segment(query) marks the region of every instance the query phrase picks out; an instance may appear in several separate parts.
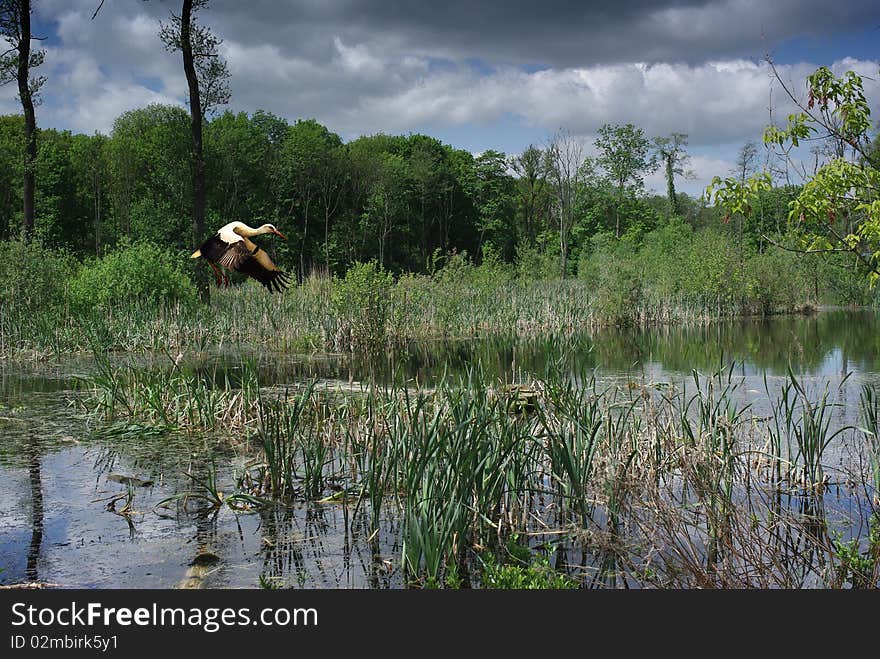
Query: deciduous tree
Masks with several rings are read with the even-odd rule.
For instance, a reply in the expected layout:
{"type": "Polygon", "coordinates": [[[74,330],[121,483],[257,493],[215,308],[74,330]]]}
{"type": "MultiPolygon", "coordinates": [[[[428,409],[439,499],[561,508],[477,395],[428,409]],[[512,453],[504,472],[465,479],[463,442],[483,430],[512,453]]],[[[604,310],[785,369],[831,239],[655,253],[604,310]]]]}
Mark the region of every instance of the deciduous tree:
{"type": "MultiPolygon", "coordinates": [[[[192,216],[193,242],[197,244],[205,237],[206,184],[203,139],[203,122],[206,115],[211,109],[228,102],[230,95],[228,84],[229,73],[225,61],[220,58],[218,48],[221,42],[208,27],[195,23],[195,17],[198,11],[207,7],[210,0],[183,0],[180,15],[172,14],[170,22],[160,25],[159,35],[169,52],[182,52],[183,66],[187,81],[191,122],[192,158],[192,189],[193,193],[192,216]]],[[[209,290],[206,270],[199,270],[200,276],[198,283],[201,297],[205,300],[209,290]]]]}
{"type": "Polygon", "coordinates": [[[30,71],[44,62],[45,50],[32,50],[31,14],[32,8],[30,0],[0,0],[0,36],[10,47],[0,54],[0,85],[16,80],[24,117],[24,131],[25,141],[23,179],[23,226],[26,240],[32,235],[34,227],[35,172],[37,155],[37,143],[35,107],[39,102],[39,91],[46,78],[41,76],[32,77],[30,71]]]}
{"type": "Polygon", "coordinates": [[[603,168],[606,174],[616,187],[618,195],[618,203],[615,208],[615,236],[619,239],[621,234],[620,217],[620,208],[624,202],[628,188],[634,191],[641,190],[644,175],[653,172],[657,165],[650,148],[651,143],[644,135],[643,131],[632,124],[620,125],[605,124],[599,129],[597,138],[594,143],[599,152],[596,162],[603,168]]]}
{"type": "Polygon", "coordinates": [[[687,143],[687,135],[682,133],[674,132],[666,137],[654,137],[653,144],[657,157],[664,167],[667,185],[667,196],[671,215],[678,215],[680,211],[676,194],[674,181],[676,176],[684,176],[688,178],[693,178],[693,173],[685,169],[690,161],[690,157],[685,150],[687,143]]]}

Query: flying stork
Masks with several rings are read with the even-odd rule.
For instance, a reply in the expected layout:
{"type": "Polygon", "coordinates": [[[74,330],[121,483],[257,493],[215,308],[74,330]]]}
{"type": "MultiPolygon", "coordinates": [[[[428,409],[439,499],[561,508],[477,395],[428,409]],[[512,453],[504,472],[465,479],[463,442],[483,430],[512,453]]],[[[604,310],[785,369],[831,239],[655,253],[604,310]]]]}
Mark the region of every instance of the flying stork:
{"type": "Polygon", "coordinates": [[[235,221],[225,225],[212,237],[202,243],[198,249],[192,253],[191,258],[204,257],[214,272],[217,286],[229,286],[229,275],[220,268],[239,271],[257,280],[271,292],[276,291],[281,292],[288,286],[290,278],[288,274],[275,266],[266,252],[249,239],[252,237],[268,233],[276,235],[286,240],[286,237],[271,224],[265,224],[255,229],[241,222],[235,221]]]}

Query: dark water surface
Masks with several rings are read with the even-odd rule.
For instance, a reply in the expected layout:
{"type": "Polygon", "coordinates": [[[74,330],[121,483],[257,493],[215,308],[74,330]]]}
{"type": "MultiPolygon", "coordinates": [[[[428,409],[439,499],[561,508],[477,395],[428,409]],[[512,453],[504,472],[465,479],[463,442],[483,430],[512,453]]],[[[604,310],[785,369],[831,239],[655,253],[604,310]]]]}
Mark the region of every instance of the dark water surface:
{"type": "MultiPolygon", "coordinates": [[[[306,504],[250,514],[236,514],[227,508],[212,512],[191,504],[185,512],[155,508],[161,500],[191,488],[185,472],[205,468],[194,461],[216,439],[151,435],[102,436],[90,427],[75,404],[78,379],[93,369],[92,358],[84,356],[53,364],[5,362],[0,371],[0,584],[36,580],[66,587],[164,588],[169,587],[258,587],[260,582],[307,588],[400,588],[399,546],[364,542],[347,531],[350,510],[335,504],[306,504]],[[119,515],[130,488],[118,475],[149,481],[131,485],[130,515],[119,515]]],[[[832,392],[835,425],[857,424],[860,384],[880,382],[880,318],[872,311],[831,310],[808,316],[737,320],[700,327],[665,327],[646,330],[609,330],[591,335],[419,343],[397,349],[380,359],[361,361],[345,355],[304,356],[230,353],[184,356],[190,365],[221,378],[240,369],[243,356],[257,365],[263,385],[284,385],[315,377],[354,383],[371,379],[409,381],[430,385],[441,377],[458,378],[479,365],[486,379],[509,381],[540,377],[551,368],[562,368],[578,379],[594,375],[600,382],[687,383],[694,368],[704,375],[731,363],[754,410],[761,415],[771,394],[786,380],[790,368],[811,390],[832,392]]],[[[244,458],[217,443],[216,465],[220,484],[229,487],[244,458]]],[[[163,356],[123,357],[144,367],[169,361],[163,356]]]]}

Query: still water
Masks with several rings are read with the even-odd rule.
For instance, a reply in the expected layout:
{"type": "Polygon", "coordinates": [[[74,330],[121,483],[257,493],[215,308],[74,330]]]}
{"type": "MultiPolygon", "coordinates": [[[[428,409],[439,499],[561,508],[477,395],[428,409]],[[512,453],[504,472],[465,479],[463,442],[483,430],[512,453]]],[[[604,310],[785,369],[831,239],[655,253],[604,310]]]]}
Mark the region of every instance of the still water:
{"type": "MultiPolygon", "coordinates": [[[[80,378],[89,374],[93,361],[84,356],[50,364],[6,362],[0,365],[0,585],[34,580],[62,587],[133,588],[284,586],[310,588],[385,588],[402,586],[394,528],[379,534],[380,543],[365,543],[349,530],[349,510],[335,504],[304,504],[249,514],[235,514],[226,507],[213,512],[194,505],[183,511],[155,507],[164,499],[191,488],[185,472],[200,468],[194,461],[207,450],[214,451],[220,484],[228,487],[244,458],[213,437],[173,437],[133,433],[110,438],[91,426],[75,406],[80,378]],[[128,503],[130,515],[117,514],[128,503]]],[[[813,315],[729,321],[702,327],[665,327],[646,330],[610,330],[588,335],[414,343],[374,360],[361,361],[345,355],[298,356],[261,353],[183,355],[190,365],[220,377],[239,368],[243,357],[257,364],[263,385],[283,385],[314,378],[356,383],[372,379],[408,381],[428,386],[442,377],[457,379],[478,366],[486,380],[523,381],[561,367],[576,378],[593,377],[606,384],[667,383],[686,387],[694,369],[705,376],[731,363],[744,395],[757,414],[766,412],[768,399],[792,371],[813,391],[829,390],[836,405],[834,424],[857,424],[860,384],[880,382],[880,316],[868,311],[830,310],[813,315]]],[[[125,357],[138,365],[162,364],[168,357],[125,357]]]]}

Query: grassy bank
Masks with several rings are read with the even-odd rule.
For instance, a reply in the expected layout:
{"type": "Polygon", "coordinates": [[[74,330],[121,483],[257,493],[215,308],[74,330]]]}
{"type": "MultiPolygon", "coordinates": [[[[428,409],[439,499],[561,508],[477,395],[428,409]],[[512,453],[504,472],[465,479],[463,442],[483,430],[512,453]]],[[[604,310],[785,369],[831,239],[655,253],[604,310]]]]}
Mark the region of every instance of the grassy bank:
{"type": "Polygon", "coordinates": [[[538,257],[515,266],[490,259],[477,266],[464,255],[452,255],[428,274],[406,274],[395,277],[373,263],[353,265],[344,276],[312,277],[281,295],[271,295],[251,281],[229,289],[213,289],[208,305],[198,302],[186,269],[196,266],[150,244],[135,245],[84,265],[63,254],[32,245],[3,244],[3,252],[18,259],[5,261],[0,302],[0,355],[46,357],[86,351],[196,351],[240,344],[282,352],[349,351],[369,354],[395,342],[419,339],[516,334],[558,333],[609,326],[646,326],[668,323],[697,323],[744,314],[784,313],[810,308],[820,300],[790,255],[759,255],[743,266],[728,254],[706,256],[709,243],[690,266],[679,249],[648,259],[650,243],[636,249],[623,243],[599,247],[583,258],[578,277],[551,277],[538,257]]]}
{"type": "Polygon", "coordinates": [[[574,379],[552,371],[540,379],[514,385],[485,381],[479,372],[429,388],[384,387],[346,388],[304,383],[284,389],[262,389],[247,364],[237,382],[195,376],[176,367],[140,373],[105,365],[90,384],[84,406],[98,424],[130,423],[191,434],[197,442],[204,432],[220,428],[249,460],[226,495],[206,479],[168,504],[184,505],[184,494],[244,511],[311,500],[346,508],[347,532],[354,542],[398,547],[392,559],[407,583],[424,586],[527,584],[597,587],[875,587],[880,585],[880,490],[876,390],[867,387],[862,394],[862,429],[834,426],[835,391],[806,389],[795,376],[771,395],[770,417],[753,416],[730,369],[700,376],[682,390],[646,382],[602,388],[586,374],[574,379]]]}

